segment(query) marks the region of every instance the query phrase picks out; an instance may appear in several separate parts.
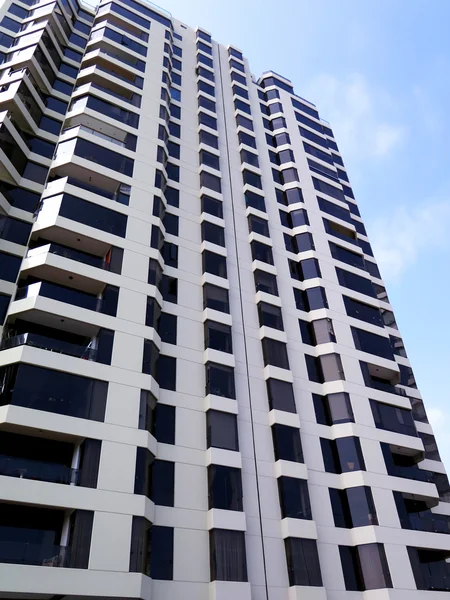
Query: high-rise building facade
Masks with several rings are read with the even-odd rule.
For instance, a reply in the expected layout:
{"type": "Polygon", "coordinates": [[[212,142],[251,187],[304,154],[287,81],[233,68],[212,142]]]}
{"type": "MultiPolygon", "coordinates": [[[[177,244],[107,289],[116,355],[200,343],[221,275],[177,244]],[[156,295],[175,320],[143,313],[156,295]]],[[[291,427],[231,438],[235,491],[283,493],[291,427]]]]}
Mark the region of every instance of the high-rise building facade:
{"type": "Polygon", "coordinates": [[[450,588],[450,487],[333,132],[311,103],[295,94],[290,80],[270,71],[255,81],[239,48],[217,44],[205,30],[188,27],[144,0],[105,0],[95,10],[71,0],[5,0],[0,9],[0,307],[0,599],[273,600],[388,600],[439,598],[450,588]]]}

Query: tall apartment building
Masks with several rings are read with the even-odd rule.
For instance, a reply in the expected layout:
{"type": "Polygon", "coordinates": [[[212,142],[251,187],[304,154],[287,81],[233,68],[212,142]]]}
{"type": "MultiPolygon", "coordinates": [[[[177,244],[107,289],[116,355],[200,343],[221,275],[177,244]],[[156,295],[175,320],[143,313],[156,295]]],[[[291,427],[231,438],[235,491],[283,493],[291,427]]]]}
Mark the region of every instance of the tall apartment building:
{"type": "Polygon", "coordinates": [[[450,486],[333,133],[314,105],[295,94],[290,80],[270,71],[255,81],[240,50],[215,43],[205,30],[189,28],[145,0],[104,0],[95,11],[72,0],[6,0],[0,9],[0,315],[2,326],[0,367],[0,597],[9,599],[278,600],[425,600],[450,591],[450,486]]]}

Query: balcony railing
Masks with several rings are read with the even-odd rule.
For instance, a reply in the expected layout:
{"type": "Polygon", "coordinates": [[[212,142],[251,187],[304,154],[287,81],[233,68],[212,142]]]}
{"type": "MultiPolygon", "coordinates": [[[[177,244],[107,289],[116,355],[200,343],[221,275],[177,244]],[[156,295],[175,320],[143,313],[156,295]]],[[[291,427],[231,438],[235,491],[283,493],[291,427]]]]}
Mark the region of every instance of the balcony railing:
{"type": "Polygon", "coordinates": [[[77,469],[73,469],[63,465],[19,457],[0,455],[0,475],[5,476],[64,484],[77,484],[79,471],[77,469]]]}
{"type": "Polygon", "coordinates": [[[370,382],[370,386],[374,389],[391,393],[398,395],[405,396],[407,395],[404,389],[396,387],[388,382],[385,382],[372,378],[370,382]]]}
{"type": "Polygon", "coordinates": [[[114,71],[105,67],[104,67],[97,64],[95,65],[97,69],[125,82],[130,85],[133,85],[141,89],[140,86],[135,84],[134,81],[121,75],[120,75],[114,71]]]}
{"type": "Polygon", "coordinates": [[[16,541],[2,540],[0,543],[0,563],[33,565],[51,567],[64,567],[69,565],[69,548],[64,546],[16,541]]]}
{"type": "Polygon", "coordinates": [[[434,483],[433,473],[429,471],[421,469],[415,466],[406,466],[392,465],[388,467],[388,474],[394,476],[404,478],[430,483],[434,483]]]}
{"type": "Polygon", "coordinates": [[[93,296],[77,290],[46,282],[38,282],[25,287],[19,288],[16,293],[15,300],[20,300],[29,297],[33,297],[38,295],[78,306],[90,310],[97,311],[102,300],[93,296]]]}
{"type": "Polygon", "coordinates": [[[103,294],[101,298],[91,294],[71,288],[44,281],[40,281],[27,286],[18,288],[14,300],[16,301],[30,297],[40,296],[67,303],[78,307],[112,316],[116,316],[118,296],[118,288],[106,284],[103,294]]]}
{"type": "Polygon", "coordinates": [[[126,65],[129,67],[139,70],[136,64],[120,55],[119,54],[101,49],[101,55],[105,55],[113,59],[117,60],[126,65]]]}
{"type": "Polygon", "coordinates": [[[86,182],[81,181],[76,179],[72,177],[67,177],[67,183],[85,190],[90,191],[101,196],[123,204],[128,205],[129,201],[129,197],[131,189],[129,185],[123,184],[118,184],[117,189],[113,192],[94,186],[86,182]]]}
{"type": "Polygon", "coordinates": [[[450,591],[450,565],[444,561],[436,561],[438,562],[422,563],[421,562],[420,569],[424,585],[419,589],[423,589],[433,591],[450,591]]]}
{"type": "Polygon", "coordinates": [[[402,524],[403,528],[419,531],[433,532],[437,533],[450,534],[450,517],[446,515],[435,514],[430,511],[423,511],[425,512],[409,513],[408,515],[408,519],[402,524]]]}
{"type": "Polygon", "coordinates": [[[0,350],[4,350],[25,345],[75,357],[95,362],[97,353],[96,349],[86,346],[78,345],[54,338],[32,333],[23,333],[3,340],[0,345],[0,350]]]}
{"type": "Polygon", "coordinates": [[[126,97],[119,93],[114,91],[109,88],[91,82],[90,84],[92,88],[99,90],[111,95],[116,98],[122,101],[130,104],[138,108],[140,107],[140,96],[133,94],[133,97],[131,99],[126,97]]]}
{"type": "Polygon", "coordinates": [[[91,266],[102,269],[105,269],[105,261],[103,258],[92,255],[54,243],[50,243],[36,248],[30,249],[27,254],[27,258],[36,256],[45,253],[49,253],[64,257],[91,266]]]}
{"type": "MultiPolygon", "coordinates": [[[[121,147],[126,148],[126,144],[122,141],[93,129],[85,126],[83,125],[79,125],[79,130],[88,133],[92,135],[100,138],[117,145],[121,147]]],[[[66,131],[68,130],[64,130],[64,132],[66,131]]]]}

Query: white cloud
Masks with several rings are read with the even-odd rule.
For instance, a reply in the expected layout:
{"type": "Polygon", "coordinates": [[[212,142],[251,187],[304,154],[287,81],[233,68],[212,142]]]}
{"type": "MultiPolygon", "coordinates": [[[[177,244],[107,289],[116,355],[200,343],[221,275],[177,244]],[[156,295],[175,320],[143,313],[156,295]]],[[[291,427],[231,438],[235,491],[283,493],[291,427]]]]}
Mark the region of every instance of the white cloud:
{"type": "Polygon", "coordinates": [[[395,103],[386,91],[380,90],[370,85],[361,74],[355,73],[349,75],[343,79],[339,79],[333,75],[325,74],[320,75],[311,81],[306,87],[305,93],[308,98],[320,100],[320,113],[330,121],[342,152],[345,157],[385,157],[399,144],[403,141],[407,133],[403,126],[389,122],[381,113],[395,111],[395,103]]]}
{"type": "Polygon", "coordinates": [[[384,279],[397,281],[408,268],[412,267],[418,258],[426,253],[434,252],[440,248],[449,248],[448,232],[450,224],[450,201],[432,201],[420,206],[412,207],[402,206],[390,211],[388,216],[376,219],[369,230],[373,249],[382,274],[384,279]]]}

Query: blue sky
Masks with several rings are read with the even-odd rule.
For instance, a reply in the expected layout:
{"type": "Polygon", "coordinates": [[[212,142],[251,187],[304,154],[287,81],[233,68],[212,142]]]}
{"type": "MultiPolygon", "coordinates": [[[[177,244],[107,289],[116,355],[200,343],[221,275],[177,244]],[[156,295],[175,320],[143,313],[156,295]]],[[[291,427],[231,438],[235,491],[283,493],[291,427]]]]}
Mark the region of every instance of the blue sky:
{"type": "Polygon", "coordinates": [[[449,395],[443,374],[450,370],[450,320],[446,312],[450,290],[450,177],[448,141],[450,137],[450,44],[448,33],[450,3],[415,0],[280,0],[229,0],[225,3],[206,0],[166,0],[163,7],[190,26],[198,25],[210,31],[216,41],[240,47],[249,61],[255,76],[271,68],[292,80],[296,93],[316,103],[322,117],[330,121],[343,156],[396,316],[445,463],[450,469],[450,416],[449,395]]]}

